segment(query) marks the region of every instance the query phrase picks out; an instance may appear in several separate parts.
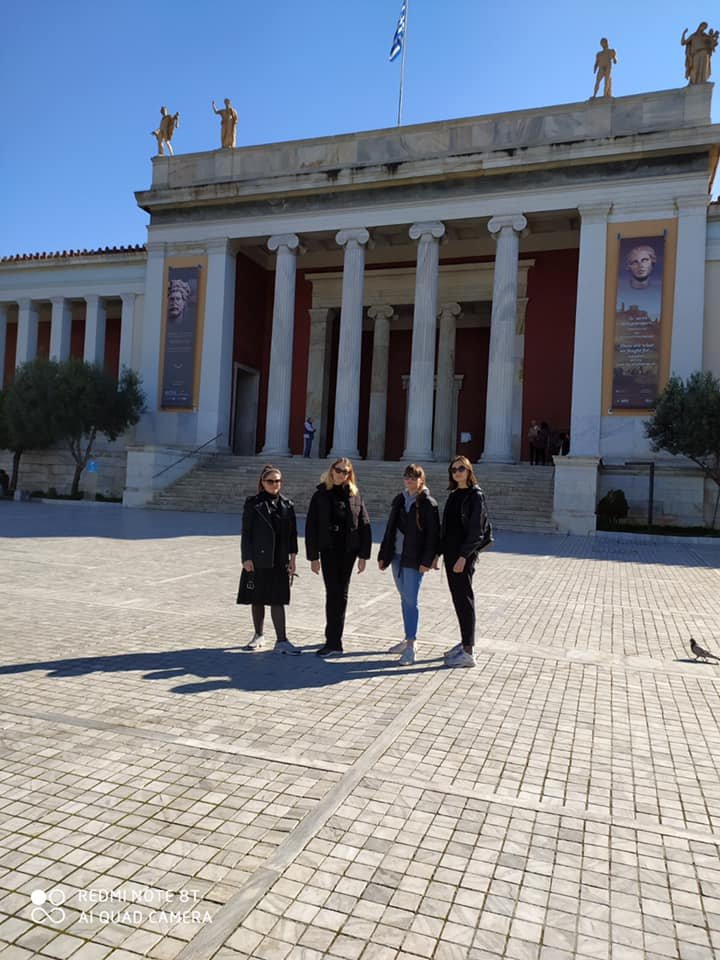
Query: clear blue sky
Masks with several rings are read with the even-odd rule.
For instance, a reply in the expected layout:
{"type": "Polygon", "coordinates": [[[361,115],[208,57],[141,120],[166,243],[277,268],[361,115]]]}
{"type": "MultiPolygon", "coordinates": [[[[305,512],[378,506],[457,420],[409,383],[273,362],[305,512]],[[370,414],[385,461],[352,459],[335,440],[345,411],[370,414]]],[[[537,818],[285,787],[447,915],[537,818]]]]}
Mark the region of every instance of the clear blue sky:
{"type": "MultiPolygon", "coordinates": [[[[150,133],[157,125],[161,103],[182,116],[174,141],[176,154],[219,147],[219,119],[212,114],[209,101],[230,97],[239,114],[238,146],[393,126],[396,118],[400,63],[387,60],[401,0],[305,0],[212,0],[203,4],[178,0],[4,0],[0,72],[0,255],[144,242],[147,217],[135,204],[133,191],[149,186],[155,142],[150,133]]],[[[692,32],[703,18],[720,28],[720,8],[706,0],[656,0],[653,4],[611,0],[589,4],[568,0],[410,0],[404,123],[415,123],[583,100],[592,94],[594,58],[601,36],[607,36],[620,57],[613,81],[616,96],[684,86],[684,61],[679,39],[685,26],[692,32]]],[[[713,67],[720,78],[720,50],[713,67]]],[[[720,120],[720,93],[713,116],[720,120]]]]}

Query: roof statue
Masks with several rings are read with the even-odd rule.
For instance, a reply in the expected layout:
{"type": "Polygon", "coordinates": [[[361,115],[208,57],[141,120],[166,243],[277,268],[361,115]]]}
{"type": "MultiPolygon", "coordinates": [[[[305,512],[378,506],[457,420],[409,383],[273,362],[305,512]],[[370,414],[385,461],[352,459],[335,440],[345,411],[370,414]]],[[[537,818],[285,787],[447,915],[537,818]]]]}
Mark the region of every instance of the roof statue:
{"type": "Polygon", "coordinates": [[[597,96],[601,81],[604,81],[603,97],[608,98],[612,96],[612,76],[611,76],[613,64],[617,64],[617,58],[616,51],[609,47],[607,38],[600,38],[601,49],[596,55],[593,71],[596,75],[595,85],[591,100],[597,96]]]}
{"type": "Polygon", "coordinates": [[[172,115],[169,114],[166,107],[163,105],[160,109],[161,115],[161,120],[157,129],[150,133],[157,139],[158,156],[164,156],[164,147],[167,147],[168,153],[173,156],[173,150],[170,142],[175,131],[179,125],[179,111],[172,115]]]}
{"type": "Polygon", "coordinates": [[[695,32],[687,36],[687,28],[682,32],[681,43],[685,48],[685,75],[689,85],[694,85],[708,82],[711,74],[711,57],[717,47],[720,35],[719,31],[708,30],[708,22],[701,22],[695,32]]]}
{"type": "Polygon", "coordinates": [[[221,117],[221,148],[234,148],[236,145],[236,131],[238,116],[229,99],[226,97],[224,101],[225,107],[219,110],[216,107],[214,99],[212,103],[213,112],[221,117]]]}

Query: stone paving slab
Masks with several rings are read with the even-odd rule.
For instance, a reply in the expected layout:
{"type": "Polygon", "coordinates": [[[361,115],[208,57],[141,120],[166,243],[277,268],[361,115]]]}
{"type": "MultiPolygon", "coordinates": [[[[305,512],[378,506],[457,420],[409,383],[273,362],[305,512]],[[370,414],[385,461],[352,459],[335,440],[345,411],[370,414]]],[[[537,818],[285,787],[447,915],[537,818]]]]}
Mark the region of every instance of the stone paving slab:
{"type": "MultiPolygon", "coordinates": [[[[400,668],[386,650],[401,634],[399,603],[390,577],[373,564],[352,582],[344,659],[332,661],[240,652],[251,633],[248,610],[234,605],[239,563],[238,517],[0,503],[4,574],[0,590],[3,618],[0,699],[0,958],[275,960],[455,958],[708,958],[720,955],[720,807],[719,666],[693,662],[687,650],[690,635],[712,649],[720,648],[720,552],[704,544],[652,543],[505,533],[481,559],[475,581],[479,617],[477,670],[452,672],[442,666],[441,651],[457,642],[457,627],[443,575],[434,572],[424,582],[418,663],[400,668]],[[48,892],[57,902],[31,903],[32,890],[48,892]]],[[[288,617],[290,637],[310,650],[322,642],[323,590],[303,558],[288,617]]]]}

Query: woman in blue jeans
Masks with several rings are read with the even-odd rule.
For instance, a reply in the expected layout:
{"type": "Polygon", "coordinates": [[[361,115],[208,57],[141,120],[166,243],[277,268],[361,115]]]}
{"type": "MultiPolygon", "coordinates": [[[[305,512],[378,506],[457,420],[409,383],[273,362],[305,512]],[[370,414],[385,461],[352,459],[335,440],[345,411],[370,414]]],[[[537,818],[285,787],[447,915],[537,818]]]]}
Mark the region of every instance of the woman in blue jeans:
{"type": "Polygon", "coordinates": [[[392,647],[389,652],[402,654],[398,663],[407,665],[415,663],[417,632],[419,616],[418,595],[424,574],[432,568],[439,551],[440,527],[438,506],[426,487],[424,470],[419,465],[411,464],[405,469],[403,476],[404,490],[393,499],[385,532],[378,556],[378,564],[381,571],[391,566],[395,582],[400,595],[405,636],[404,640],[392,647]]]}

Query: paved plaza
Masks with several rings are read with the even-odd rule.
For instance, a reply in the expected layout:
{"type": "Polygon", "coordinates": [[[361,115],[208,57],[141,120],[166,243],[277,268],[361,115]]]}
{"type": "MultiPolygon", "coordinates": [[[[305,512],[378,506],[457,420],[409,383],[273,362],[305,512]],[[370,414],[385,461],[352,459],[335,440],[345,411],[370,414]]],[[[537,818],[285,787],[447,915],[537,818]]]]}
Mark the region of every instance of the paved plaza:
{"type": "MultiPolygon", "coordinates": [[[[515,960],[707,960],[720,955],[720,666],[691,661],[688,637],[720,650],[720,548],[710,545],[498,533],[496,548],[481,556],[475,579],[478,613],[478,668],[444,669],[441,653],[459,639],[444,575],[432,573],[422,586],[419,662],[403,668],[385,651],[402,636],[400,606],[390,575],[371,565],[353,579],[343,659],[241,653],[251,634],[249,611],[234,604],[239,570],[239,516],[126,511],[112,507],[0,502],[2,642],[0,681],[0,959],[217,960],[457,960],[506,957],[515,960]]],[[[324,593],[303,555],[289,613],[289,639],[311,650],[322,643],[324,593]]]]}

